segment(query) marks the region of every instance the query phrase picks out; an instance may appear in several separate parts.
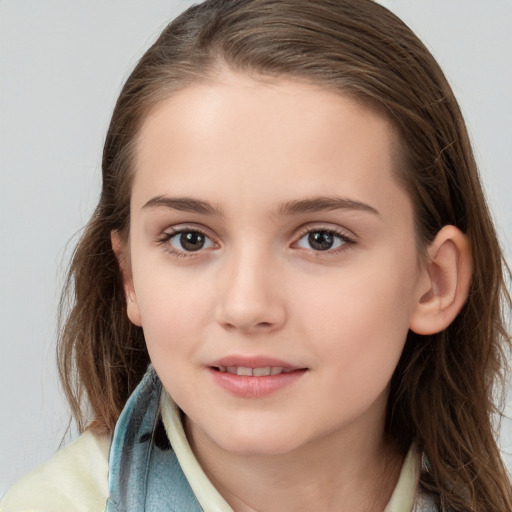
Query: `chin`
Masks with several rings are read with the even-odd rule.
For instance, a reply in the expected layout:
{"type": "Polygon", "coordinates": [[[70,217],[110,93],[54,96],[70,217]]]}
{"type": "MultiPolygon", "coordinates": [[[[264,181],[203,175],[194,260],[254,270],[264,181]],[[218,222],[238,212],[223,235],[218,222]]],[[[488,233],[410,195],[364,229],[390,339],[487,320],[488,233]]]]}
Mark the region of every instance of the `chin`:
{"type": "Polygon", "coordinates": [[[274,428],[262,427],[260,428],[244,429],[238,430],[231,427],[222,431],[219,436],[212,436],[212,440],[223,450],[237,456],[273,456],[282,455],[291,452],[301,444],[301,440],[297,438],[297,432],[279,432],[274,428]]]}
{"type": "Polygon", "coordinates": [[[233,455],[241,456],[266,457],[283,455],[292,451],[295,447],[290,445],[289,443],[283,442],[268,441],[262,438],[258,439],[251,439],[233,443],[231,441],[227,444],[223,445],[222,448],[233,455]]]}

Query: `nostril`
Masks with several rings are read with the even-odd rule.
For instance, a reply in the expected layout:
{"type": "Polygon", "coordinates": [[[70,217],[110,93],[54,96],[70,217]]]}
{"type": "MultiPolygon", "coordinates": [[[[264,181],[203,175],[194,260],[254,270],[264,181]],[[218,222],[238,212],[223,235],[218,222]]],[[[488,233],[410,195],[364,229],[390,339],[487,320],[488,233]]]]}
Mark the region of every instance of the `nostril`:
{"type": "Polygon", "coordinates": [[[226,322],[222,324],[224,328],[230,331],[239,330],[254,331],[265,330],[269,330],[273,328],[274,324],[272,322],[268,322],[256,322],[252,325],[247,322],[247,325],[240,322],[240,326],[231,322],[226,322]]]}

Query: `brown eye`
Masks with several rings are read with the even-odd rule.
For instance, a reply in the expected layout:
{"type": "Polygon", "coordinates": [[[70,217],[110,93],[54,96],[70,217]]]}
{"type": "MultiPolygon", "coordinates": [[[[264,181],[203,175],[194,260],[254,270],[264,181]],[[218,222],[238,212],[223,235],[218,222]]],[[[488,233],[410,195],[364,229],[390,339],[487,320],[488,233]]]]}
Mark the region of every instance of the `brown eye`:
{"type": "Polygon", "coordinates": [[[309,233],[308,238],[308,242],[311,248],[315,250],[322,251],[328,250],[332,248],[334,243],[334,236],[332,232],[324,231],[317,231],[309,233]]]}
{"type": "Polygon", "coordinates": [[[189,230],[174,233],[173,235],[168,236],[168,244],[177,252],[183,253],[190,252],[196,252],[208,248],[213,247],[214,245],[213,241],[203,233],[199,231],[189,230]]]}
{"type": "Polygon", "coordinates": [[[329,251],[336,252],[336,249],[342,249],[344,246],[355,243],[351,239],[335,231],[326,229],[316,229],[306,233],[300,238],[296,244],[298,247],[315,251],[324,252],[329,251]]]}
{"type": "Polygon", "coordinates": [[[181,234],[179,238],[181,246],[188,251],[195,251],[199,250],[203,248],[205,243],[205,237],[202,233],[196,232],[186,232],[181,234]]]}

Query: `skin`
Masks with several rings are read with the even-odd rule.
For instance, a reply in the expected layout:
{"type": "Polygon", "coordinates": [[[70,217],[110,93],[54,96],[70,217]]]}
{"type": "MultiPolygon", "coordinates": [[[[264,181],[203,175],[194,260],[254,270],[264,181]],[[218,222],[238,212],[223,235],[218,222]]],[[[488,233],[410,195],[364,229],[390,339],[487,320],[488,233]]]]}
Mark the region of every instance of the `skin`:
{"type": "MultiPolygon", "coordinates": [[[[309,84],[280,80],[269,82],[225,72],[214,81],[190,86],[159,105],[145,120],[138,141],[131,207],[129,243],[123,247],[114,235],[114,247],[122,264],[130,320],[143,327],[151,360],[167,391],[186,414],[185,424],[191,446],[208,476],[235,511],[383,510],[397,481],[401,458],[384,434],[384,420],[390,379],[400,356],[409,328],[417,323],[429,331],[428,314],[434,315],[431,275],[443,275],[444,267],[431,273],[417,252],[411,200],[396,178],[393,151],[398,137],[387,119],[350,98],[309,84]],[[221,357],[273,357],[305,370],[290,385],[262,397],[237,397],[217,384],[209,366],[221,357]],[[344,199],[343,207],[305,211],[289,206],[317,198],[344,199]],[[194,251],[184,249],[180,232],[199,232],[205,237],[204,247],[194,251]],[[333,247],[324,251],[312,246],[309,233],[332,236],[333,247]],[[191,202],[170,203],[167,198],[187,198],[208,203],[210,210],[190,211],[191,202]]],[[[452,234],[439,242],[447,261],[460,260],[452,234]]]]}

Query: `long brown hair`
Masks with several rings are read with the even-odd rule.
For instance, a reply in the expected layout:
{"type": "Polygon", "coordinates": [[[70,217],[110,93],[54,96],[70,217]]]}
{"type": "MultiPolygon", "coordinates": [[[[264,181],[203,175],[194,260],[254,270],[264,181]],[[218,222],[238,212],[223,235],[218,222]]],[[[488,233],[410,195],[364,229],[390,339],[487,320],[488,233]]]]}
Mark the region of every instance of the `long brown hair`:
{"type": "Polygon", "coordinates": [[[420,483],[437,498],[440,510],[470,510],[490,512],[512,510],[512,492],[495,438],[493,419],[498,409],[495,394],[503,375],[509,343],[504,317],[511,307],[504,280],[506,267],[482,189],[464,121],[452,91],[434,58],[407,26],[387,9],[370,0],[209,0],[184,12],[165,29],[131,73],[118,99],[105,142],[102,165],[103,185],[100,201],[75,250],[61,304],[62,324],[58,356],[62,382],[80,429],[92,419],[96,428],[112,431],[123,405],[141,378],[149,361],[141,329],[129,323],[119,269],[111,247],[110,234],[113,229],[127,237],[134,144],[139,130],[149,111],[170,95],[191,83],[214,78],[220,67],[272,77],[284,77],[316,83],[367,102],[385,114],[401,133],[400,178],[414,202],[419,245],[425,248],[443,225],[454,225],[469,235],[474,265],[471,291],[463,310],[445,331],[428,337],[410,333],[391,384],[387,418],[387,431],[405,453],[413,441],[423,453],[427,468],[420,483]]]}

